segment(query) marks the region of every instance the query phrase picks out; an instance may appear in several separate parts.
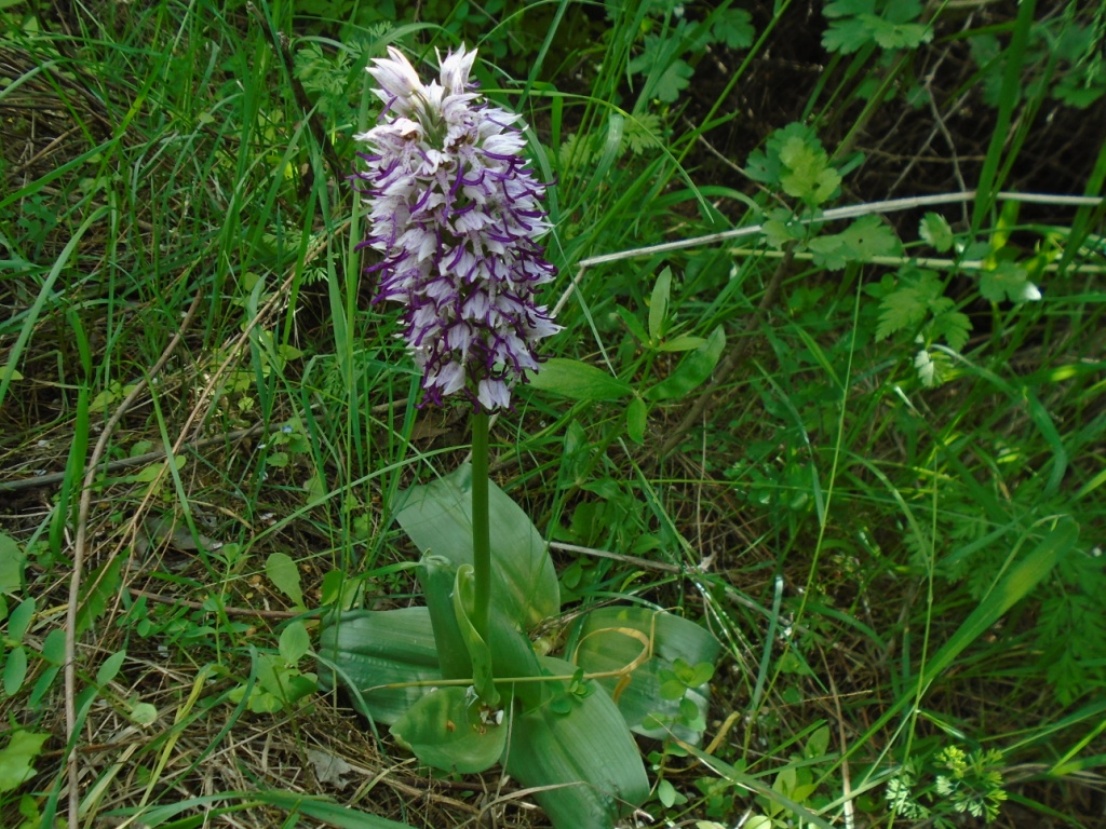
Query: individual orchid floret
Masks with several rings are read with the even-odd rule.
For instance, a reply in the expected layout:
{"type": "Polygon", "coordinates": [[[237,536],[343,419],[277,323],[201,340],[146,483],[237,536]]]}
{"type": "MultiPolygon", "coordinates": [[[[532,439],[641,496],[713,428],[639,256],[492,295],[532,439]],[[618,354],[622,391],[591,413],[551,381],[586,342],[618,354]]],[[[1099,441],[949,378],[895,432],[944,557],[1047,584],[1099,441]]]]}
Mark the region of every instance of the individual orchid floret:
{"type": "Polygon", "coordinates": [[[537,289],[553,279],[554,272],[537,240],[550,228],[541,204],[546,186],[537,181],[522,154],[525,144],[514,114],[486,103],[469,77],[477,52],[461,50],[449,53],[441,63],[439,79],[424,85],[402,52],[389,47],[389,57],[376,59],[368,70],[379,86],[374,93],[386,103],[378,125],[355,138],[370,144],[357,177],[365,183],[369,204],[369,235],[363,245],[378,251],[384,259],[368,269],[380,273],[379,290],[373,302],[396,301],[405,305],[403,336],[423,373],[424,403],[441,404],[443,397],[456,393],[471,400],[477,411],[489,412],[510,407],[511,387],[539,368],[538,341],[558,331],[545,307],[535,303],[537,289]]]}

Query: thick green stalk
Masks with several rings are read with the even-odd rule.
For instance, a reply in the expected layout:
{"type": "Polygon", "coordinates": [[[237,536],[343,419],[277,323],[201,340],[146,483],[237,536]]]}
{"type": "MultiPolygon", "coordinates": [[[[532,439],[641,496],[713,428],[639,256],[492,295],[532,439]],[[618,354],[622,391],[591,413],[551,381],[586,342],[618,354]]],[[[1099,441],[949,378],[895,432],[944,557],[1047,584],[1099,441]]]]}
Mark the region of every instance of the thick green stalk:
{"type": "Polygon", "coordinates": [[[475,602],[473,623],[484,642],[488,643],[491,585],[490,527],[489,512],[489,484],[488,480],[489,460],[488,442],[489,428],[489,414],[477,413],[473,415],[472,440],[472,517],[475,593],[475,602]]]}

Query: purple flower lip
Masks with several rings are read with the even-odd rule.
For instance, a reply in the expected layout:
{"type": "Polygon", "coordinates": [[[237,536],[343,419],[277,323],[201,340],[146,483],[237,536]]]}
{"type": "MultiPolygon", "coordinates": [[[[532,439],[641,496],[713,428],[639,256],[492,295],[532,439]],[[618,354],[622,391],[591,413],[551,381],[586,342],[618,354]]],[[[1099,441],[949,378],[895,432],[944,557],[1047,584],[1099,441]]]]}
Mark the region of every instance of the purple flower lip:
{"type": "Polygon", "coordinates": [[[363,244],[381,253],[383,261],[366,269],[380,274],[380,286],[372,302],[396,301],[405,305],[402,336],[422,373],[423,405],[441,405],[446,396],[461,395],[479,412],[511,408],[511,388],[539,368],[538,342],[560,330],[544,307],[535,303],[535,291],[554,279],[555,271],[537,241],[551,228],[541,204],[546,185],[535,178],[522,153],[525,146],[516,115],[484,102],[469,77],[477,52],[460,49],[441,60],[439,80],[424,84],[401,51],[389,46],[389,57],[376,59],[368,69],[378,85],[374,92],[385,104],[379,124],[356,138],[369,144],[369,151],[358,154],[365,166],[356,175],[369,199],[369,235],[363,244]]]}

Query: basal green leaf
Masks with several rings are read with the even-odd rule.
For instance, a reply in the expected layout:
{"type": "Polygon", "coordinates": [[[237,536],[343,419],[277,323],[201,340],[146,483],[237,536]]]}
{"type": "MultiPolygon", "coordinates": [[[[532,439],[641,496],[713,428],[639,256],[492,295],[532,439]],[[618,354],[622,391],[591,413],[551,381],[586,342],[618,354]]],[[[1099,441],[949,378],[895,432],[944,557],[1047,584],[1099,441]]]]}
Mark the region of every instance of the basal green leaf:
{"type": "Polygon", "coordinates": [[[426,693],[426,687],[404,683],[429,683],[442,680],[429,612],[424,606],[384,611],[351,611],[341,614],[321,631],[319,643],[319,688],[325,692],[340,684],[351,689],[353,705],[362,713],[379,722],[391,725],[412,705],[426,693]],[[395,684],[402,687],[384,687],[395,684]]]}
{"type": "Polygon", "coordinates": [[[721,643],[703,627],[673,614],[639,607],[606,607],[589,612],[580,621],[576,637],[577,645],[570,658],[589,674],[602,673],[611,675],[597,680],[615,700],[626,721],[637,733],[656,738],[663,738],[673,734],[690,743],[697,743],[701,735],[688,728],[680,716],[680,701],[686,698],[695,703],[701,719],[706,717],[709,692],[709,680],[721,651],[721,643]]]}
{"type": "MultiPolygon", "coordinates": [[[[559,587],[555,570],[544,541],[525,512],[492,482],[489,491],[490,511],[493,600],[499,608],[525,630],[558,613],[560,608],[559,587]]],[[[471,466],[464,465],[448,475],[424,485],[416,486],[399,495],[396,516],[398,522],[424,554],[441,555],[457,566],[472,563],[471,492],[471,466]]]]}
{"type": "Polygon", "coordinates": [[[486,770],[500,760],[506,744],[509,726],[504,720],[505,712],[500,708],[489,708],[468,688],[449,686],[428,693],[407,711],[390,729],[399,742],[408,748],[424,763],[447,772],[478,773],[486,770]]]}
{"type": "Polygon", "coordinates": [[[494,683],[492,654],[488,643],[483,640],[472,619],[475,605],[475,579],[473,565],[465,564],[457,568],[454,590],[452,596],[454,613],[472,668],[473,685],[479,698],[488,705],[493,706],[499,703],[499,695],[494,683]]]}
{"type": "Polygon", "coordinates": [[[457,570],[457,566],[442,556],[425,555],[419,563],[418,575],[431,620],[443,677],[447,679],[471,678],[473,674],[472,664],[458,621],[453,599],[457,570]]]}
{"type": "MultiPolygon", "coordinates": [[[[619,818],[648,797],[649,785],[638,749],[618,709],[605,691],[589,682],[590,694],[568,694],[563,714],[546,705],[514,717],[503,766],[525,787],[537,789],[534,797],[545,810],[556,829],[609,829],[619,818]]],[[[546,657],[541,661],[548,670],[559,675],[573,674],[574,666],[559,660],[546,657]]]]}

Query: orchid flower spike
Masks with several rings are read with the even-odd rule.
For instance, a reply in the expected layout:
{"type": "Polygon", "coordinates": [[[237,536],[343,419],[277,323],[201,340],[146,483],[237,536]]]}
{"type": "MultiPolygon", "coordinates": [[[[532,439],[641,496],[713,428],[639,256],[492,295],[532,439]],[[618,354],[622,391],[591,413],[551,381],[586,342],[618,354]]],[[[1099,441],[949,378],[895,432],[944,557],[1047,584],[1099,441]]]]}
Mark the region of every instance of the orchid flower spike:
{"type": "Polygon", "coordinates": [[[362,181],[369,200],[369,236],[362,245],[380,252],[382,261],[368,269],[381,273],[379,290],[373,302],[396,301],[405,305],[403,336],[423,374],[424,404],[442,404],[444,396],[458,394],[470,400],[477,411],[488,412],[509,408],[512,387],[540,367],[536,343],[560,330],[544,307],[535,303],[535,293],[555,275],[538,241],[550,227],[541,205],[546,186],[536,179],[522,154],[525,145],[516,115],[486,103],[469,77],[477,52],[461,49],[441,59],[439,80],[424,84],[401,51],[389,46],[389,57],[376,59],[368,70],[379,86],[373,91],[386,104],[377,126],[355,137],[369,145],[370,151],[361,155],[366,166],[355,176],[362,181]]]}

